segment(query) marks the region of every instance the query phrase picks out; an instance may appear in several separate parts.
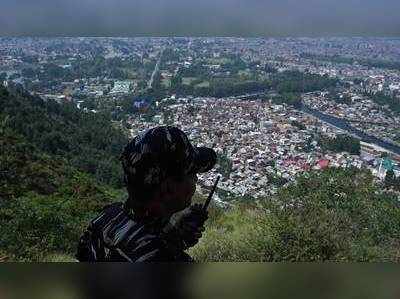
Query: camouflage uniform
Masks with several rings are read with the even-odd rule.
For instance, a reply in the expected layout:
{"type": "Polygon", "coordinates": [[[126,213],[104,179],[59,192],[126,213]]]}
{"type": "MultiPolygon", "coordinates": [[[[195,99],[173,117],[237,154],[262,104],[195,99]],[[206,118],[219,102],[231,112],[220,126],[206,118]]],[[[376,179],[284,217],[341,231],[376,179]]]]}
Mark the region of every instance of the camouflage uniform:
{"type": "MultiPolygon", "coordinates": [[[[194,245],[190,238],[184,238],[178,228],[174,228],[171,219],[148,218],[138,219],[126,203],[116,203],[106,207],[101,214],[92,221],[79,242],[77,258],[81,261],[127,261],[131,262],[150,261],[191,261],[190,257],[183,251],[194,245]]],[[[142,205],[141,195],[135,193],[135,187],[150,192],[155,189],[167,178],[172,176],[181,177],[186,175],[208,171],[216,164],[216,153],[210,148],[192,146],[184,132],[175,127],[164,126],[151,129],[135,137],[125,148],[121,156],[121,160],[125,176],[125,180],[128,186],[133,186],[132,201],[142,205]]],[[[178,213],[188,221],[199,221],[203,223],[207,217],[198,204],[178,213]]]]}

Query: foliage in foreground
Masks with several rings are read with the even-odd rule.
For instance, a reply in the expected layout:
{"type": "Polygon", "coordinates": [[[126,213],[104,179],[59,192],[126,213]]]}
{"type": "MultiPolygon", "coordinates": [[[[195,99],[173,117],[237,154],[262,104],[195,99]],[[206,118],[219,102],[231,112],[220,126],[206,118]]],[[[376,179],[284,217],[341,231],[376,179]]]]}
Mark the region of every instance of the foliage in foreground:
{"type": "Polygon", "coordinates": [[[81,232],[91,218],[107,203],[118,200],[122,196],[121,192],[105,185],[101,185],[90,175],[77,170],[64,159],[44,153],[31,143],[26,142],[24,138],[6,125],[5,119],[0,117],[0,144],[1,148],[0,157],[0,233],[1,237],[0,246],[0,260],[30,260],[37,261],[42,260],[48,255],[63,253],[73,255],[81,232]]]}
{"type": "Polygon", "coordinates": [[[344,170],[332,168],[322,172],[314,172],[298,178],[297,184],[293,184],[280,190],[276,197],[260,203],[258,207],[250,207],[241,206],[222,214],[210,225],[201,242],[190,251],[198,261],[400,261],[400,208],[398,199],[393,195],[382,193],[374,183],[370,173],[351,169],[344,170]]]}
{"type": "Polygon", "coordinates": [[[2,204],[0,215],[0,232],[2,236],[2,250],[15,256],[20,260],[41,260],[48,255],[58,253],[74,254],[80,235],[89,222],[101,209],[105,204],[118,198],[118,193],[95,185],[91,179],[84,175],[74,177],[62,190],[50,195],[41,195],[33,193],[28,193],[19,198],[2,204]]]}

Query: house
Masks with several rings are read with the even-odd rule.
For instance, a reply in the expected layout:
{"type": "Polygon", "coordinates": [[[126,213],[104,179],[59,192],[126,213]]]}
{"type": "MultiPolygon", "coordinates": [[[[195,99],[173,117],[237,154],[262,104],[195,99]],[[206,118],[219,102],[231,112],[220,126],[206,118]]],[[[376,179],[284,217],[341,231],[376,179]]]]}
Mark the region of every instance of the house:
{"type": "Polygon", "coordinates": [[[324,169],[328,167],[329,167],[330,161],[326,159],[322,159],[317,162],[317,167],[320,169],[324,169]]]}

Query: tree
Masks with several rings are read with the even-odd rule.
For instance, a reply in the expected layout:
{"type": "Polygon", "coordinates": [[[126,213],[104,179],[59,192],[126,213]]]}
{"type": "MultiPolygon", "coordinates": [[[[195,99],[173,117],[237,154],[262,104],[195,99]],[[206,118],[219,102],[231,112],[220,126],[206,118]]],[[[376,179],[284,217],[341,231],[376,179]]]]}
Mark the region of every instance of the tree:
{"type": "Polygon", "coordinates": [[[345,135],[339,135],[333,138],[325,137],[321,136],[318,141],[319,145],[323,148],[322,149],[331,151],[336,152],[348,152],[352,154],[359,155],[361,149],[360,140],[351,136],[345,135]]]}
{"type": "Polygon", "coordinates": [[[284,71],[284,72],[276,74],[272,77],[272,87],[276,89],[280,93],[287,93],[310,92],[323,90],[337,86],[339,80],[330,78],[327,76],[322,76],[317,74],[305,73],[298,71],[284,71]]]}
{"type": "Polygon", "coordinates": [[[224,154],[218,154],[218,159],[219,170],[222,175],[226,178],[229,178],[229,176],[232,171],[232,161],[224,154]]]}
{"type": "Polygon", "coordinates": [[[400,101],[394,97],[387,95],[381,92],[379,92],[371,96],[372,100],[379,105],[388,107],[390,110],[398,114],[400,114],[400,101]]]}
{"type": "Polygon", "coordinates": [[[266,73],[274,74],[277,73],[277,69],[270,64],[267,63],[265,66],[265,69],[264,69],[266,73]]]}
{"type": "Polygon", "coordinates": [[[396,178],[394,171],[390,169],[391,170],[387,170],[385,177],[384,182],[385,187],[393,188],[395,190],[400,191],[400,177],[398,178],[396,178]]]}
{"type": "Polygon", "coordinates": [[[28,78],[32,78],[36,77],[36,73],[34,69],[32,68],[23,68],[21,72],[22,76],[28,78]]]}
{"type": "Polygon", "coordinates": [[[7,78],[7,74],[5,72],[1,72],[3,73],[0,73],[0,86],[7,78]]]}

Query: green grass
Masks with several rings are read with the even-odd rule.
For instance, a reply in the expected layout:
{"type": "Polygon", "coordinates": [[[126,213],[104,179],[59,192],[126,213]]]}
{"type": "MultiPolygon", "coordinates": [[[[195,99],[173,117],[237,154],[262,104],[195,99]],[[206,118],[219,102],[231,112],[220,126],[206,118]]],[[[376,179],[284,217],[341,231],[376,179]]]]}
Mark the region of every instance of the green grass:
{"type": "Polygon", "coordinates": [[[329,169],[322,172],[313,172],[298,178],[297,183],[281,189],[275,197],[259,202],[258,206],[238,206],[233,209],[215,214],[207,224],[207,229],[198,245],[190,250],[190,254],[199,262],[278,261],[400,261],[399,239],[400,229],[400,208],[395,195],[382,192],[374,182],[371,174],[365,171],[334,169],[329,169]]]}
{"type": "Polygon", "coordinates": [[[265,256],[273,241],[273,235],[270,224],[271,219],[265,217],[265,213],[255,210],[243,210],[237,208],[223,214],[218,220],[214,220],[213,224],[209,224],[205,233],[199,244],[190,250],[190,254],[198,261],[203,262],[216,262],[221,261],[228,262],[251,261],[263,261],[267,260],[265,256]]]}
{"type": "Polygon", "coordinates": [[[51,254],[43,258],[42,262],[77,262],[77,260],[71,255],[69,255],[61,253],[54,253],[56,254],[51,254]]]}

